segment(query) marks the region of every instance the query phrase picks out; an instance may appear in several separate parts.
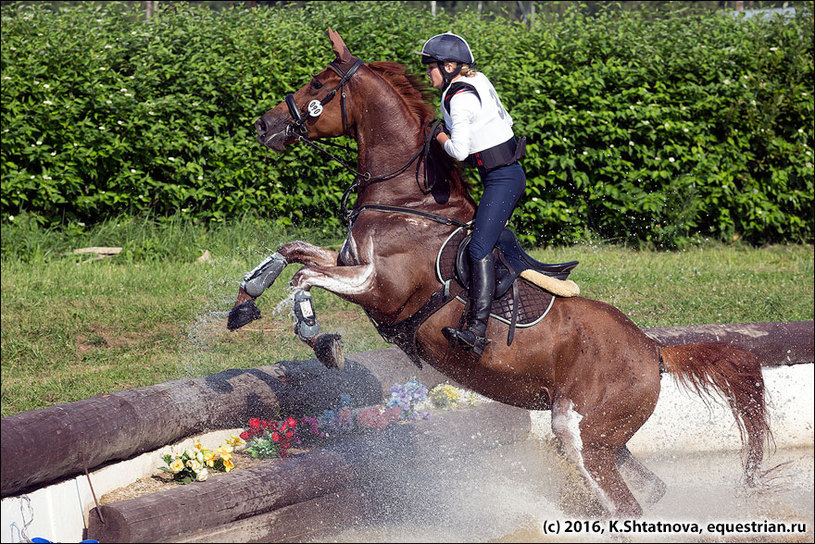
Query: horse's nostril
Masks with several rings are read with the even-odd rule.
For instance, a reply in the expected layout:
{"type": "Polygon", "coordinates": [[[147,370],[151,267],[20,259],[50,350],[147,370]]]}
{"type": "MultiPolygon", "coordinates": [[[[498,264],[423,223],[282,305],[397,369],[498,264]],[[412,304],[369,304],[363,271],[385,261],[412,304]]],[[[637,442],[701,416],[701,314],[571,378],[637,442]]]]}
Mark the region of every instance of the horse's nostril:
{"type": "Polygon", "coordinates": [[[267,130],[267,126],[265,122],[262,118],[261,118],[256,121],[255,125],[257,132],[261,135],[265,134],[267,130]]]}

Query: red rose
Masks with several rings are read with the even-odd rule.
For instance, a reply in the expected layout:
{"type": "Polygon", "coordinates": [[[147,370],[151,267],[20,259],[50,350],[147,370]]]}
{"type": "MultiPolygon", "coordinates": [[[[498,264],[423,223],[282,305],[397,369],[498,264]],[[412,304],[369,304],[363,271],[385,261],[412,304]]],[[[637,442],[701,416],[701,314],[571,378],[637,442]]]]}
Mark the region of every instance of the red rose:
{"type": "Polygon", "coordinates": [[[258,418],[252,418],[248,421],[250,429],[251,428],[259,428],[261,425],[261,420],[258,418]]]}

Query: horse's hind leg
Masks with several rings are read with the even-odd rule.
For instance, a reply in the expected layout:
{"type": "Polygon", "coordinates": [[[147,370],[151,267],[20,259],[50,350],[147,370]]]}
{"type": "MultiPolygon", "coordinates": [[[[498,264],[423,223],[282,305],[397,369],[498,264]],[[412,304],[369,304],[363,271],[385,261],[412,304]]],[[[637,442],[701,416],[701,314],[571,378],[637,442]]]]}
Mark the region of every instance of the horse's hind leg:
{"type": "Polygon", "coordinates": [[[609,515],[621,518],[634,518],[642,516],[642,509],[623,479],[617,467],[616,454],[613,450],[606,447],[590,445],[584,448],[583,455],[585,469],[602,493],[612,504],[611,508],[607,508],[609,515]]]}
{"type": "Polygon", "coordinates": [[[664,496],[667,486],[657,475],[652,472],[633,456],[625,445],[617,450],[616,459],[617,466],[622,472],[630,483],[636,490],[641,491],[645,494],[645,502],[650,506],[655,504],[664,496]]]}
{"type": "Polygon", "coordinates": [[[598,446],[591,442],[585,444],[581,434],[580,425],[583,416],[575,410],[573,402],[563,396],[555,400],[552,405],[552,429],[566,455],[574,462],[589,488],[593,491],[605,511],[610,515],[618,517],[639,517],[642,513],[642,509],[620,475],[617,467],[616,450],[605,446],[598,446]]]}

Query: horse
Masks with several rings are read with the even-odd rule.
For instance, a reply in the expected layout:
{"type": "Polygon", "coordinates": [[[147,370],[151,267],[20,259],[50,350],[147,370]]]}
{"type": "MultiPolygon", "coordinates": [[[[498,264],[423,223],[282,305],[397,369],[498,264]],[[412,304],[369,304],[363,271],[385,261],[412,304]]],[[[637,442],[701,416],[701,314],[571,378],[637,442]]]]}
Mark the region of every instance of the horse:
{"type": "MultiPolygon", "coordinates": [[[[666,346],[649,337],[619,310],[609,304],[578,296],[555,296],[545,319],[532,326],[516,330],[511,343],[502,341],[508,334],[508,323],[490,318],[486,333],[491,341],[480,358],[450,342],[440,333],[443,327],[459,322],[467,308],[439,294],[441,285],[433,267],[443,241],[473,218],[476,206],[461,170],[432,139],[435,108],[430,102],[429,87],[403,65],[392,62],[365,62],[351,54],[340,35],[329,28],[328,35],[336,59],[302,87],[256,120],[257,142],[277,153],[298,142],[314,145],[314,141],[346,135],[356,140],[358,156],[355,179],[342,201],[356,191],[356,200],[349,213],[348,235],[338,252],[297,240],[283,245],[242,282],[233,310],[249,311],[248,321],[260,315],[252,303],[289,263],[302,264],[289,283],[295,292],[307,298],[309,289],[319,287],[360,306],[380,330],[397,330],[400,324],[413,323],[412,337],[395,342],[418,361],[426,362],[459,384],[491,399],[530,410],[552,410],[551,427],[561,452],[572,462],[607,517],[638,518],[644,511],[619,472],[624,468],[651,506],[665,494],[665,484],[630,453],[626,444],[653,413],[660,393],[661,376],[666,373],[703,397],[722,396],[727,400],[741,432],[743,469],[747,485],[757,485],[765,444],[770,438],[761,365],[751,352],[719,342],[666,346]],[[262,286],[248,286],[261,277],[262,286]]],[[[340,345],[334,335],[308,333],[315,322],[312,308],[294,301],[299,333],[328,367],[341,365],[340,345]]]]}

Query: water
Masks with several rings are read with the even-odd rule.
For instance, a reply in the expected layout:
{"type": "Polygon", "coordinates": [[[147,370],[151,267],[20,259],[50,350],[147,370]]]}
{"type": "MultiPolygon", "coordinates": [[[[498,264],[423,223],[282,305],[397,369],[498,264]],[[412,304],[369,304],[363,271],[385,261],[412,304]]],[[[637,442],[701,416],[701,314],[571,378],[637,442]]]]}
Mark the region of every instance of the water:
{"type": "Polygon", "coordinates": [[[479,451],[465,457],[453,459],[422,457],[414,467],[395,466],[370,485],[379,492],[369,511],[378,513],[330,537],[337,542],[380,541],[405,542],[558,542],[562,541],[699,542],[812,542],[814,484],[812,399],[815,379],[812,364],[764,369],[764,376],[769,396],[770,419],[778,450],[769,449],[763,468],[776,468],[759,491],[749,492],[741,483],[740,437],[728,408],[720,402],[708,403],[678,387],[670,378],[663,379],[660,400],[652,417],[628,444],[633,454],[668,485],[665,496],[654,505],[646,505],[643,497],[633,490],[644,509],[643,522],[670,524],[697,523],[702,533],[600,533],[584,530],[572,534],[544,532],[544,523],[584,520],[601,521],[600,528],[609,529],[593,509],[595,503],[572,466],[559,455],[551,431],[551,415],[547,412],[532,412],[532,438],[492,451],[479,451]],[[805,533],[721,534],[715,531],[717,522],[762,522],[806,523],[805,533]],[[714,531],[708,531],[707,524],[714,524],[714,531]]]}
{"type": "MultiPolygon", "coordinates": [[[[696,523],[702,533],[672,532],[651,533],[643,530],[628,533],[618,524],[616,534],[611,534],[607,522],[589,512],[591,501],[575,482],[575,475],[558,454],[553,442],[531,439],[498,451],[477,453],[465,459],[426,459],[409,472],[400,467],[398,472],[378,478],[377,485],[389,485],[388,492],[375,497],[369,510],[377,513],[328,538],[337,542],[648,542],[813,542],[813,451],[811,447],[779,450],[772,458],[772,464],[787,463],[766,490],[750,494],[740,485],[741,463],[737,452],[718,452],[637,456],[668,485],[666,495],[655,505],[647,508],[640,522],[669,525],[696,523]],[[732,533],[723,535],[708,531],[708,523],[751,522],[806,523],[806,532],[783,535],[775,533],[756,534],[732,533]],[[562,532],[567,522],[596,520],[604,534],[584,528],[579,532],[554,534],[544,532],[543,524],[559,521],[562,532]]],[[[314,541],[325,541],[323,535],[314,541]]]]}

